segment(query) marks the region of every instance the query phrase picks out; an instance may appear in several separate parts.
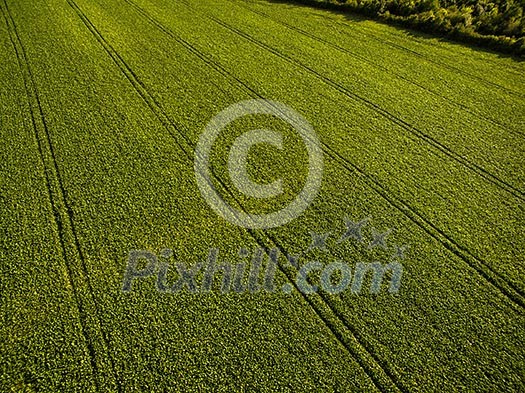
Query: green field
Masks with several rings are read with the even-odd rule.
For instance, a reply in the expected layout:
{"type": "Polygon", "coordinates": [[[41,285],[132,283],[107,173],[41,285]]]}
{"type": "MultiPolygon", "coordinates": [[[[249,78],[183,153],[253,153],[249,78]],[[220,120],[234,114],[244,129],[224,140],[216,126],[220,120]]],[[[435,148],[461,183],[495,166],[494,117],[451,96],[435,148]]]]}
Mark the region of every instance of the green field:
{"type": "MultiPolygon", "coordinates": [[[[275,1],[253,0],[0,0],[0,199],[0,392],[306,391],[317,392],[377,391],[384,392],[478,391],[483,392],[525,392],[525,64],[515,59],[352,16],[275,1]],[[195,148],[210,119],[234,103],[257,98],[280,102],[301,114],[315,130],[324,159],[322,183],[316,198],[302,214],[282,227],[251,230],[228,222],[213,210],[199,190],[194,169],[195,148]],[[157,275],[133,281],[132,291],[122,291],[130,250],[148,250],[169,264],[167,282],[177,282],[176,264],[192,267],[206,260],[210,248],[217,248],[220,261],[236,264],[243,260],[242,251],[277,250],[274,291],[221,292],[220,274],[208,292],[160,291],[157,275]],[[390,293],[385,282],[380,292],[302,293],[295,280],[305,263],[343,261],[357,272],[357,264],[395,261],[403,265],[400,292],[390,293]],[[356,236],[344,239],[346,221],[364,221],[361,242],[356,236]],[[326,247],[312,247],[313,234],[326,234],[326,247]],[[375,234],[388,232],[386,247],[374,246],[375,234]],[[173,249],[174,257],[160,256],[163,249],[173,249]]],[[[308,152],[301,139],[285,120],[266,115],[249,115],[226,126],[210,152],[210,174],[216,190],[231,207],[250,214],[268,214],[292,202],[308,179],[308,152]],[[229,174],[228,154],[238,137],[248,129],[274,129],[283,136],[282,150],[261,144],[249,151],[247,173],[262,185],[282,178],[283,193],[272,199],[256,199],[241,193],[229,174]]],[[[312,285],[321,279],[315,271],[308,278],[312,285]]],[[[262,268],[270,269],[270,258],[264,255],[262,268]]]]}

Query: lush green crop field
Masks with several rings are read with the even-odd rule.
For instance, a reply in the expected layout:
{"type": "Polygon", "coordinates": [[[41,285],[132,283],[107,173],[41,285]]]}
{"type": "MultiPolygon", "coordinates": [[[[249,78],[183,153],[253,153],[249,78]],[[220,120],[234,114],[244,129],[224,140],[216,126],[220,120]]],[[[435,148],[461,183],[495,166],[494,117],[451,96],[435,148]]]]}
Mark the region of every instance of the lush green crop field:
{"type": "MultiPolygon", "coordinates": [[[[138,391],[379,391],[383,392],[476,391],[525,391],[525,65],[516,60],[353,17],[279,2],[232,0],[1,0],[0,47],[0,223],[0,392],[138,391]],[[253,98],[269,99],[294,109],[309,122],[317,134],[324,159],[322,182],[316,198],[303,213],[286,225],[268,229],[249,229],[229,223],[211,208],[199,190],[194,169],[195,149],[211,118],[234,103],[253,98]],[[275,290],[221,291],[220,274],[208,292],[161,291],[160,271],[168,265],[167,282],[177,282],[176,265],[197,266],[207,259],[210,248],[217,248],[219,261],[236,264],[258,249],[264,250],[259,280],[271,267],[270,249],[276,253],[275,290]],[[399,261],[404,268],[398,293],[389,293],[386,282],[378,292],[302,293],[296,279],[306,263],[314,261],[324,265],[341,260],[357,271],[356,263],[399,261]],[[151,277],[134,280],[131,292],[122,291],[130,250],[148,250],[164,261],[151,277]],[[360,236],[345,237],[345,220],[364,221],[360,236]],[[378,233],[388,233],[384,247],[376,242],[378,233]],[[325,245],[312,241],[324,233],[325,245]]],[[[248,115],[229,124],[217,138],[209,156],[211,180],[223,200],[243,213],[267,214],[291,203],[307,182],[309,157],[304,143],[285,120],[269,115],[248,115]],[[274,129],[282,135],[282,150],[261,145],[249,151],[247,173],[261,185],[282,178],[283,192],[271,201],[243,195],[229,174],[228,152],[246,129],[274,129]]],[[[311,273],[309,283],[319,282],[319,272],[311,273]]]]}

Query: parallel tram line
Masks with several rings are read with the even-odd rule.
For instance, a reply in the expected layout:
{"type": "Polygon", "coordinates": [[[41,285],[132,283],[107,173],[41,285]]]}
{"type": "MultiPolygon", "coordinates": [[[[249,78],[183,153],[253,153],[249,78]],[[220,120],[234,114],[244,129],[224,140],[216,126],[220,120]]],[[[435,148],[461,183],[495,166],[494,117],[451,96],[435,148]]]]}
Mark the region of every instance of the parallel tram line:
{"type": "MultiPolygon", "coordinates": [[[[449,235],[430,221],[420,212],[405,201],[391,193],[384,185],[352,162],[345,158],[333,148],[321,142],[325,153],[344,168],[359,175],[376,193],[432,237],[438,241],[453,254],[457,256],[478,273],[506,297],[521,308],[525,308],[525,294],[522,289],[498,273],[486,262],[456,241],[449,235]]],[[[175,33],[130,0],[123,0],[131,5],[141,14],[148,19],[156,26],[172,38],[183,45],[207,64],[223,75],[227,75],[232,79],[241,84],[256,97],[263,98],[257,91],[231,73],[222,66],[201,52],[192,45],[176,35],[175,33]]]]}
{"type": "MultiPolygon", "coordinates": [[[[504,180],[486,170],[482,167],[457,153],[433,137],[422,131],[376,104],[371,101],[352,92],[340,84],[321,74],[312,68],[286,55],[238,29],[211,15],[205,14],[207,18],[222,26],[228,30],[240,36],[291,64],[303,69],[350,98],[360,102],[377,113],[419,138],[440,152],[464,166],[489,182],[504,190],[522,201],[525,201],[525,193],[504,180]]],[[[188,6],[197,12],[193,7],[188,6]]]]}
{"type": "MultiPolygon", "coordinates": [[[[378,357],[361,343],[357,338],[354,329],[346,325],[337,315],[330,305],[325,303],[320,303],[310,296],[303,295],[306,301],[322,321],[341,344],[357,361],[379,390],[383,392],[408,391],[401,384],[398,377],[378,362],[378,357]]],[[[149,107],[173,138],[178,146],[193,163],[193,145],[184,134],[179,130],[177,125],[172,121],[163,108],[150,93],[131,68],[105,39],[95,26],[73,0],[66,0],[75,11],[89,30],[104,48],[149,107]],[[179,142],[181,137],[184,141],[185,146],[179,142]]],[[[284,267],[281,262],[278,266],[285,275],[295,286],[294,273],[284,267]]],[[[266,242],[258,237],[255,231],[249,230],[251,236],[263,249],[268,249],[266,242]]],[[[223,189],[243,208],[221,179],[213,174],[214,178],[218,181],[223,189]]],[[[286,251],[282,247],[278,247],[281,252],[286,255],[286,251]]],[[[277,245],[276,241],[272,242],[277,245]]]]}
{"type": "MultiPolygon", "coordinates": [[[[441,94],[410,79],[391,69],[371,61],[367,58],[339,45],[311,33],[303,29],[273,17],[272,16],[261,11],[256,10],[245,5],[245,2],[252,3],[242,0],[240,4],[237,1],[229,0],[253,13],[261,16],[298,33],[330,47],[340,52],[348,55],[360,61],[367,63],[376,68],[386,72],[390,75],[395,75],[396,77],[425,91],[432,95],[444,100],[466,112],[476,117],[481,118],[502,129],[507,130],[504,124],[483,114],[472,111],[469,107],[463,104],[441,94]]],[[[524,132],[517,130],[512,130],[511,132],[521,135],[525,135],[524,132]]]]}
{"type": "MultiPolygon", "coordinates": [[[[77,12],[83,21],[103,46],[111,57],[130,81],[137,91],[143,98],[172,135],[177,143],[191,160],[192,157],[178,141],[179,137],[183,138],[188,146],[192,147],[192,144],[184,134],[180,132],[162,107],[148,91],[145,86],[126,63],[103,37],[89,20],[82,12],[74,2],[68,0],[68,2],[77,12]],[[177,135],[173,135],[172,131],[176,131],[177,135]]],[[[192,45],[177,36],[169,29],[153,18],[133,2],[126,0],[126,2],[134,7],[141,14],[148,19],[156,26],[165,33],[179,42],[191,52],[195,54],[209,66],[214,68],[220,73],[236,80],[237,82],[242,84],[254,94],[259,96],[255,91],[229,72],[199,51],[192,45]]],[[[316,312],[340,341],[344,340],[345,335],[338,334],[337,328],[331,326],[331,318],[323,317],[323,313],[319,311],[311,299],[307,298],[308,303],[313,307],[316,312]]],[[[383,366],[379,366],[398,390],[405,391],[405,390],[394,375],[383,366]]],[[[488,279],[486,273],[483,269],[479,272],[504,293],[507,294],[501,287],[499,280],[491,280],[491,274],[488,279]]],[[[330,147],[324,146],[333,157],[339,161],[343,160],[348,165],[347,161],[340,157],[330,147]]],[[[449,246],[448,249],[465,261],[465,257],[454,248],[449,246]]],[[[357,170],[367,181],[370,185],[370,178],[356,167],[352,170],[357,170]]],[[[281,269],[293,283],[293,275],[291,275],[280,265],[281,269]]],[[[391,390],[382,383],[376,381],[376,386],[382,386],[382,390],[391,390]]],[[[362,366],[364,365],[365,370],[370,368],[367,361],[359,361],[362,366]]],[[[379,184],[379,189],[372,187],[379,193],[387,191],[379,184]]],[[[249,231],[259,244],[263,245],[265,243],[257,240],[255,232],[249,231]]],[[[377,360],[371,351],[365,348],[369,356],[372,356],[377,363],[377,360]]],[[[338,320],[348,329],[352,331],[351,327],[345,325],[338,316],[338,320]]],[[[415,221],[414,217],[407,216],[418,225],[421,226],[420,222],[415,221]]],[[[395,207],[399,209],[406,215],[406,211],[396,204],[395,207]]],[[[229,191],[225,185],[217,178],[223,188],[229,191]]],[[[374,375],[376,373],[368,371],[368,375],[374,375]]],[[[274,244],[277,244],[276,240],[270,238],[274,244]]],[[[348,349],[348,344],[343,343],[344,347],[348,349]]],[[[326,305],[335,313],[331,306],[328,304],[326,305]]],[[[436,233],[429,233],[434,237],[436,237],[436,233]]],[[[387,199],[391,204],[393,199],[387,199]]],[[[427,232],[429,232],[428,228],[423,228],[427,232]]],[[[354,333],[354,338],[359,341],[354,333]]],[[[356,356],[355,349],[352,353],[356,356]]],[[[278,247],[283,251],[283,247],[278,247]]],[[[385,198],[385,194],[381,195],[385,198]]],[[[513,300],[512,296],[508,296],[513,300]]]]}
{"type": "MultiPolygon", "coordinates": [[[[433,58],[419,52],[386,39],[382,39],[373,34],[360,33],[367,37],[382,44],[410,53],[417,56],[442,68],[445,68],[473,79],[475,79],[489,87],[499,89],[515,96],[524,98],[525,94],[486,79],[478,75],[473,74],[461,68],[442,62],[438,61],[433,58]]],[[[336,23],[336,24],[341,26],[347,31],[349,28],[348,24],[335,20],[326,15],[322,15],[316,14],[316,16],[320,16],[324,19],[330,18],[330,22],[336,23]]],[[[255,4],[264,4],[257,0],[240,0],[243,1],[255,4]]],[[[312,9],[312,7],[307,5],[302,4],[305,8],[312,9]]],[[[433,43],[429,42],[430,45],[437,46],[433,43]]],[[[371,30],[368,26],[364,28],[371,30]]],[[[392,33],[387,33],[390,35],[395,35],[392,33]]],[[[342,11],[334,11],[338,13],[342,11]]]]}
{"type": "Polygon", "coordinates": [[[9,32],[11,41],[15,51],[22,76],[28,101],[34,135],[40,158],[44,171],[47,192],[52,210],[61,248],[61,252],[67,274],[68,283],[72,290],[77,307],[82,334],[85,340],[97,390],[101,390],[102,386],[111,387],[121,393],[122,389],[116,374],[113,359],[109,351],[109,340],[102,326],[99,309],[94,297],[84,255],[79,242],[74,222],[73,212],[68,202],[68,198],[59,169],[56,158],[56,154],[49,131],[36,83],[28,59],[27,53],[17,30],[16,24],[7,4],[7,0],[4,0],[2,10],[9,32]],[[105,374],[109,379],[98,380],[105,374]],[[101,354],[106,352],[107,358],[101,354]],[[109,374],[104,370],[110,370],[109,374]]]}

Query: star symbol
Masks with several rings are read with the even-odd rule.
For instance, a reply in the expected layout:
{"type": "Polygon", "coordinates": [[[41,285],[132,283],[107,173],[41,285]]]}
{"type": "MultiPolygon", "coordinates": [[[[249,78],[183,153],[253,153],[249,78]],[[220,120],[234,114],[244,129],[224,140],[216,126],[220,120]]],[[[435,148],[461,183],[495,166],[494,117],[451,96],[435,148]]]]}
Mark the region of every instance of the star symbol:
{"type": "Polygon", "coordinates": [[[246,258],[249,254],[249,251],[245,248],[243,247],[239,249],[238,256],[242,258],[246,258]]]}
{"type": "Polygon", "coordinates": [[[299,267],[299,263],[298,262],[299,256],[289,255],[287,257],[288,262],[293,266],[297,268],[299,267]]]}
{"type": "Polygon", "coordinates": [[[387,232],[381,233],[377,232],[375,228],[372,228],[372,240],[369,244],[368,249],[370,249],[374,248],[378,246],[382,247],[383,249],[387,249],[386,241],[386,237],[391,233],[391,230],[385,231],[387,232]]]}
{"type": "Polygon", "coordinates": [[[405,252],[408,248],[408,245],[398,246],[396,244],[396,250],[394,254],[392,256],[393,258],[397,258],[403,260],[405,257],[405,252]]]}
{"type": "Polygon", "coordinates": [[[309,251],[316,248],[323,250],[327,249],[326,248],[326,241],[330,234],[330,232],[323,234],[318,234],[314,232],[311,232],[312,242],[307,251],[309,251]]]}
{"type": "Polygon", "coordinates": [[[166,248],[167,249],[163,249],[160,253],[160,256],[163,258],[170,258],[174,254],[172,249],[166,248]]]}
{"type": "Polygon", "coordinates": [[[345,233],[343,235],[338,241],[337,243],[340,243],[344,241],[349,238],[357,239],[360,243],[363,240],[361,231],[364,226],[368,223],[369,219],[370,218],[366,218],[356,223],[348,219],[345,220],[345,224],[347,228],[345,233]]]}

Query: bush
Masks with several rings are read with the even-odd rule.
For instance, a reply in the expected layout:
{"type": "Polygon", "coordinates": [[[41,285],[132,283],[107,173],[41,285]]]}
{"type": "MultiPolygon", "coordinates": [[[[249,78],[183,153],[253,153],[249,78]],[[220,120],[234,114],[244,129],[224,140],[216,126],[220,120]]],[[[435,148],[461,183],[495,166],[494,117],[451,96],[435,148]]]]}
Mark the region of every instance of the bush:
{"type": "Polygon", "coordinates": [[[326,8],[338,8],[356,12],[391,22],[402,24],[428,32],[438,33],[459,40],[522,56],[525,56],[525,15],[523,11],[523,0],[519,3],[512,0],[368,0],[296,0],[297,2],[320,6],[326,8]]]}

